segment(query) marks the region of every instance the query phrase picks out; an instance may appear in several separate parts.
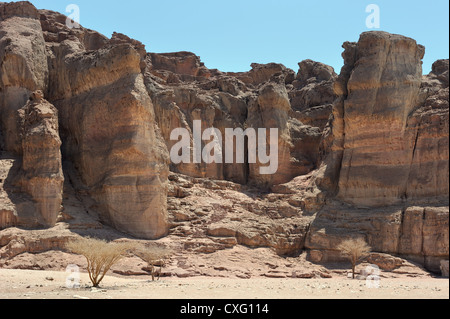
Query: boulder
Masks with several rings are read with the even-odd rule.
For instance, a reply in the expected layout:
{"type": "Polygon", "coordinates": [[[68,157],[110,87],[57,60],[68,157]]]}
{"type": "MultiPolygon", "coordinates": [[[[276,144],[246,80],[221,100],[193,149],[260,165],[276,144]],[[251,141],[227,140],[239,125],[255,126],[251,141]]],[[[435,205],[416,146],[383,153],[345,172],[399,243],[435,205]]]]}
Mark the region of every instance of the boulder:
{"type": "Polygon", "coordinates": [[[385,271],[391,271],[401,267],[404,264],[404,260],[387,254],[373,253],[367,258],[368,262],[379,267],[381,269],[385,271]]]}

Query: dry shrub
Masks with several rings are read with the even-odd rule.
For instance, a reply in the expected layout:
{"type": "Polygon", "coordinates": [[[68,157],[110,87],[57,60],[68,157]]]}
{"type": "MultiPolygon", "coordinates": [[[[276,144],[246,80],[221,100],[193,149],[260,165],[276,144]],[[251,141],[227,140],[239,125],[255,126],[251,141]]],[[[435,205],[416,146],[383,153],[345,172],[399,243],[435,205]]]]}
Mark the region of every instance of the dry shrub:
{"type": "Polygon", "coordinates": [[[124,256],[126,252],[134,248],[133,243],[115,243],[87,237],[88,238],[82,238],[71,241],[66,244],[66,248],[73,253],[81,255],[85,257],[88,264],[87,268],[89,275],[89,277],[94,287],[98,287],[101,282],[104,278],[106,274],[111,268],[115,264],[124,256]]]}
{"type": "Polygon", "coordinates": [[[356,267],[359,262],[370,254],[372,248],[367,244],[365,240],[361,238],[356,239],[351,239],[343,241],[337,248],[341,253],[343,255],[347,257],[352,263],[352,267],[353,279],[355,279],[356,271],[356,267]]]}
{"type": "Polygon", "coordinates": [[[153,282],[157,276],[159,281],[162,271],[163,267],[165,266],[167,261],[173,253],[171,249],[165,247],[153,245],[149,247],[145,246],[141,246],[136,249],[135,254],[140,258],[147,263],[151,273],[152,278],[153,282]],[[156,267],[159,267],[159,271],[157,271],[156,267]]]}

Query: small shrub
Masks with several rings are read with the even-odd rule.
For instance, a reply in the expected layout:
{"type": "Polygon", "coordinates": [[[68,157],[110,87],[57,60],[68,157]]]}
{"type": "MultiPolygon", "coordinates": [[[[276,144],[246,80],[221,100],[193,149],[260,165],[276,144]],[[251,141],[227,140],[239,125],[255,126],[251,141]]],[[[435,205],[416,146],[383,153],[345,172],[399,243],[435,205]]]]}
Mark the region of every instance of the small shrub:
{"type": "Polygon", "coordinates": [[[66,244],[66,248],[73,253],[81,255],[85,257],[88,265],[87,268],[89,275],[89,277],[94,287],[98,287],[108,271],[110,270],[112,266],[118,262],[124,255],[127,251],[134,248],[134,245],[130,243],[115,243],[87,237],[88,238],[82,238],[71,241],[66,244]]]}
{"type": "Polygon", "coordinates": [[[356,239],[351,239],[343,241],[337,248],[341,253],[342,255],[347,257],[351,261],[352,267],[353,279],[355,279],[356,273],[356,265],[360,262],[371,253],[371,247],[361,238],[356,239]]]}
{"type": "Polygon", "coordinates": [[[165,267],[168,258],[172,255],[172,251],[166,247],[156,246],[152,246],[148,247],[142,246],[136,250],[135,254],[140,258],[147,263],[151,273],[152,278],[153,282],[157,276],[159,281],[162,271],[163,267],[165,267]],[[159,271],[157,271],[157,267],[159,267],[159,271]]]}

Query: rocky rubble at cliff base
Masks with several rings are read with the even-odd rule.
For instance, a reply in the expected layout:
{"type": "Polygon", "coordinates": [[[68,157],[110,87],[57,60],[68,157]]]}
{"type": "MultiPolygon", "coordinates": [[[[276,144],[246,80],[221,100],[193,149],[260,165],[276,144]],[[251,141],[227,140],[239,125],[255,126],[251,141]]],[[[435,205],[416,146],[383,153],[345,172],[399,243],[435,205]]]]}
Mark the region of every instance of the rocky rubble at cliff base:
{"type": "MultiPolygon", "coordinates": [[[[208,69],[195,54],[187,52],[165,54],[147,53],[143,43],[116,32],[109,38],[83,27],[71,29],[65,25],[66,17],[56,12],[36,9],[30,2],[0,3],[0,246],[2,262],[30,253],[41,253],[63,249],[64,242],[82,234],[113,240],[126,237],[156,240],[173,247],[179,254],[222,254],[242,246],[258,249],[272,248],[279,256],[295,256],[306,250],[309,260],[324,264],[342,260],[335,247],[348,237],[364,237],[376,252],[405,258],[439,273],[442,260],[448,260],[449,170],[448,134],[449,130],[449,59],[436,61],[430,74],[423,77],[422,64],[425,48],[412,39],[384,32],[364,32],[357,42],[344,42],[344,66],[338,76],[330,66],[310,60],[301,61],[298,74],[280,64],[252,64],[250,72],[228,73],[208,69]],[[262,163],[174,163],[169,160],[169,152],[176,142],[169,137],[175,128],[188,131],[191,144],[196,120],[204,127],[214,127],[224,136],[226,129],[278,129],[279,169],[275,175],[261,174],[262,163]]],[[[396,257],[380,257],[385,265],[397,265],[396,257]]]]}

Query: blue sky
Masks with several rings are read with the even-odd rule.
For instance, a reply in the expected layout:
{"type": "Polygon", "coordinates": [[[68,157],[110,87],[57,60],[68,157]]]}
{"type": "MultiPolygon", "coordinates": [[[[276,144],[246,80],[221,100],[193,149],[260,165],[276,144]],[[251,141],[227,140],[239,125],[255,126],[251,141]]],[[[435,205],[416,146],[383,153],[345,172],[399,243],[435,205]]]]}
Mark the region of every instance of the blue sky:
{"type": "Polygon", "coordinates": [[[191,51],[200,56],[207,67],[227,71],[248,71],[252,62],[261,63],[278,62],[298,72],[298,62],[308,58],[332,65],[338,74],[342,66],[342,44],[346,41],[357,41],[361,33],[369,30],[366,25],[366,7],[370,4],[376,4],[380,7],[381,30],[412,37],[428,49],[424,61],[424,73],[429,73],[432,63],[438,59],[449,58],[449,0],[394,0],[326,0],[319,1],[287,0],[137,0],[120,1],[92,0],[30,0],[37,7],[66,13],[66,7],[70,4],[77,4],[80,9],[80,21],[83,26],[100,32],[109,37],[114,31],[123,33],[144,43],[149,52],[161,52],[191,51]]]}

